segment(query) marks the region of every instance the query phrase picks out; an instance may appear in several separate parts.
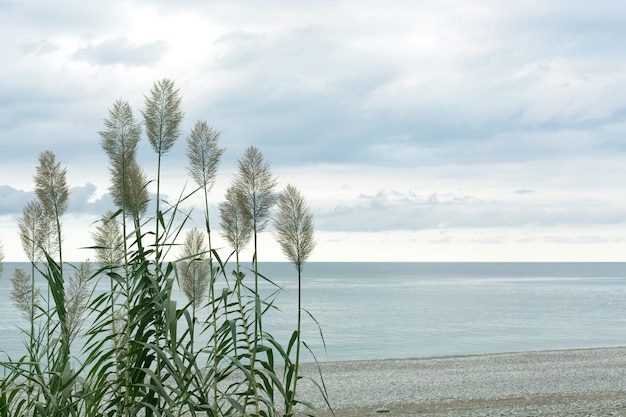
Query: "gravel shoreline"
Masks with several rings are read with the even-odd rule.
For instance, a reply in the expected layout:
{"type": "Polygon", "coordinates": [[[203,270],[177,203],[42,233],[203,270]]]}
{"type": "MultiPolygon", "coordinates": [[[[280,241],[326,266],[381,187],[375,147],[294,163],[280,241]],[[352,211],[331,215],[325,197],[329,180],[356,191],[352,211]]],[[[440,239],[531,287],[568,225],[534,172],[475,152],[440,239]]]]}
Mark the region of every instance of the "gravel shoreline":
{"type": "MultiPolygon", "coordinates": [[[[626,416],[626,347],[511,353],[485,355],[388,360],[333,362],[320,363],[330,402],[337,417],[379,415],[392,417],[409,416],[626,416]]],[[[318,407],[317,416],[331,416],[313,382],[303,379],[298,386],[299,396],[312,402],[318,407]]],[[[315,365],[306,364],[301,367],[303,375],[319,382],[315,365]]]]}

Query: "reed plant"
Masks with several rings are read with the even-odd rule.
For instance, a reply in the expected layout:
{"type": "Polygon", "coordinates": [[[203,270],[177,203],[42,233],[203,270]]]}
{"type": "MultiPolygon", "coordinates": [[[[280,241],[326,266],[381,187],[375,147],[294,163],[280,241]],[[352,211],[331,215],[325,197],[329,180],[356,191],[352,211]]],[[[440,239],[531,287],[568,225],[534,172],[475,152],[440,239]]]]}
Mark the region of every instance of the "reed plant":
{"type": "Polygon", "coordinates": [[[271,166],[257,147],[250,146],[245,151],[238,163],[239,171],[233,182],[234,189],[238,195],[237,200],[245,212],[245,218],[249,221],[252,231],[254,251],[253,256],[253,261],[255,284],[254,292],[256,296],[255,335],[255,340],[259,340],[258,336],[262,329],[262,318],[259,292],[258,247],[258,236],[266,227],[269,222],[271,210],[276,200],[276,195],[274,191],[277,181],[271,171],[271,166]]]}
{"type": "MultiPolygon", "coordinates": [[[[18,228],[23,250],[31,264],[30,274],[20,268],[16,268],[12,279],[13,291],[11,297],[17,308],[26,316],[30,326],[26,332],[28,343],[27,350],[29,354],[29,364],[30,372],[37,358],[36,354],[38,345],[35,331],[36,315],[36,308],[40,310],[38,299],[40,295],[35,286],[36,263],[44,261],[46,250],[52,251],[50,235],[52,231],[50,219],[39,200],[35,199],[27,203],[24,208],[22,217],[18,219],[18,228]]],[[[32,385],[27,381],[27,385],[32,385]]]]}
{"type": "Polygon", "coordinates": [[[180,124],[183,118],[183,113],[180,109],[182,99],[179,92],[175,87],[174,82],[168,79],[163,79],[154,83],[149,95],[145,97],[145,108],[142,112],[146,134],[150,144],[157,155],[156,192],[155,235],[154,240],[155,262],[157,274],[159,273],[159,265],[162,254],[160,246],[161,238],[160,228],[165,226],[161,210],[161,183],[162,159],[171,149],[180,135],[180,124]]]}
{"type": "MultiPolygon", "coordinates": [[[[220,134],[208,125],[207,121],[197,121],[194,126],[187,140],[188,173],[197,185],[202,193],[204,204],[204,223],[208,244],[208,260],[209,316],[212,324],[213,344],[214,353],[218,351],[218,321],[214,315],[216,302],[216,292],[215,292],[219,269],[214,268],[209,205],[209,193],[215,182],[218,168],[224,149],[219,146],[218,142],[220,134]]],[[[213,394],[214,412],[217,412],[218,395],[217,378],[213,378],[212,384],[213,394]]],[[[220,355],[213,355],[212,370],[217,373],[220,355]]],[[[194,252],[199,256],[204,257],[203,246],[198,246],[194,252]]],[[[195,233],[196,244],[201,244],[202,235],[199,231],[195,233]]],[[[196,303],[193,302],[193,319],[195,324],[196,303]]],[[[192,342],[195,334],[192,326],[192,342]]],[[[188,250],[186,257],[191,255],[188,250]]]]}
{"type": "Polygon", "coordinates": [[[104,213],[92,234],[96,263],[67,264],[63,259],[62,217],[68,206],[69,193],[63,169],[51,151],[42,152],[35,179],[37,200],[26,205],[19,226],[23,247],[32,265],[31,273],[19,269],[15,272],[13,299],[30,322],[26,330],[28,355],[0,362],[0,417],[28,415],[39,416],[292,416],[297,405],[311,406],[297,395],[301,338],[300,300],[295,330],[285,346],[262,327],[262,316],[270,309],[279,308],[277,295],[282,290],[261,272],[258,260],[258,235],[270,222],[273,208],[278,198],[278,214],[273,224],[279,243],[298,271],[299,289],[303,264],[313,248],[312,217],[300,193],[290,186],[278,196],[273,189],[278,184],[260,150],[250,146],[239,160],[238,173],[219,206],[221,233],[233,248],[218,250],[212,246],[209,192],[213,186],[223,149],[218,146],[219,133],[203,122],[196,122],[186,142],[190,176],[198,187],[169,202],[161,197],[162,158],[176,143],[182,118],[180,95],[170,80],[157,81],[145,102],[142,122],[156,155],[156,211],[148,213],[150,181],[136,159],[142,129],[129,103],[120,99],[113,104],[100,135],[102,148],[109,158],[110,190],[116,210],[104,213]],[[205,202],[201,217],[205,228],[193,228],[194,211],[182,208],[198,192],[205,202]],[[253,267],[247,268],[239,261],[242,248],[254,241],[253,267]],[[49,297],[41,297],[34,285],[35,273],[45,277],[49,297]],[[260,279],[274,287],[269,294],[260,291],[260,279]],[[174,296],[176,287],[187,297],[181,301],[174,296]],[[80,351],[74,352],[73,343],[80,338],[80,351]],[[253,282],[248,284],[245,273],[251,273],[253,282]],[[102,291],[92,292],[97,285],[102,291]]]}
{"type": "Polygon", "coordinates": [[[3,370],[8,373],[10,381],[20,381],[20,384],[2,382],[2,387],[16,404],[14,409],[12,403],[1,403],[0,410],[4,415],[10,415],[11,410],[20,410],[16,415],[80,415],[81,405],[76,399],[75,387],[79,384],[80,369],[72,363],[71,346],[74,336],[78,333],[87,299],[86,283],[88,278],[85,274],[74,274],[70,280],[68,289],[66,283],[67,275],[63,261],[62,228],[61,218],[69,205],[69,188],[66,181],[66,171],[56,159],[56,155],[50,151],[43,151],[39,157],[39,163],[34,178],[37,200],[25,206],[24,215],[18,222],[22,244],[32,264],[31,274],[18,268],[11,279],[13,286],[12,299],[30,322],[30,327],[25,332],[27,336],[26,348],[29,354],[17,360],[3,363],[3,370]],[[34,287],[34,274],[40,274],[47,282],[47,298],[40,301],[34,287]],[[35,331],[35,320],[42,322],[39,331],[35,331]]]}
{"type": "MultiPolygon", "coordinates": [[[[286,365],[285,370],[287,376],[288,396],[286,403],[286,414],[291,415],[294,407],[297,403],[296,397],[299,374],[299,370],[301,343],[302,287],[302,276],[303,266],[313,250],[315,245],[312,213],[307,205],[304,197],[295,186],[288,184],[278,198],[278,213],[274,221],[276,232],[276,238],[286,256],[295,266],[297,273],[298,286],[297,299],[297,328],[293,334],[292,340],[295,340],[296,349],[295,360],[292,366],[286,365]],[[293,381],[293,387],[291,390],[291,381],[293,381]]],[[[288,348],[292,347],[291,343],[288,348]]]]}

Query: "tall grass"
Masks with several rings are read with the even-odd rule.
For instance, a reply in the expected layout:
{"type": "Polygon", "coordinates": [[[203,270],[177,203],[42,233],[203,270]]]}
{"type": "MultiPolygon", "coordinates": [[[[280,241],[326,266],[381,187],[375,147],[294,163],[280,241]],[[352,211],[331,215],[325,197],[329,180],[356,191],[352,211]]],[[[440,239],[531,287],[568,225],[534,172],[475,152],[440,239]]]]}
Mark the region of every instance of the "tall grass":
{"type": "Polygon", "coordinates": [[[0,415],[82,415],[83,404],[78,401],[82,396],[79,388],[82,365],[75,366],[71,352],[74,339],[81,329],[83,312],[86,308],[88,296],[89,264],[85,263],[70,276],[63,262],[62,241],[62,216],[68,207],[69,191],[66,180],[66,171],[56,159],[56,155],[50,151],[45,151],[40,154],[36,173],[34,177],[37,202],[26,204],[23,217],[18,221],[23,246],[32,263],[31,274],[17,268],[12,279],[13,287],[12,298],[30,322],[30,327],[25,331],[28,340],[26,344],[28,355],[16,360],[2,363],[5,377],[0,383],[3,392],[0,402],[0,415]],[[44,277],[47,283],[47,297],[40,300],[39,293],[35,291],[33,278],[35,273],[44,277]]]}
{"type": "Polygon", "coordinates": [[[302,276],[303,266],[313,250],[315,245],[313,233],[313,216],[303,196],[294,185],[289,184],[279,196],[278,201],[278,213],[274,221],[276,230],[277,240],[286,256],[296,267],[298,283],[297,328],[292,339],[295,339],[296,349],[295,361],[292,367],[286,366],[286,372],[289,389],[290,381],[293,380],[293,388],[289,393],[286,405],[286,414],[291,414],[293,406],[297,404],[296,396],[299,377],[299,368],[301,348],[302,283],[302,276]]]}
{"type": "MultiPolygon", "coordinates": [[[[187,155],[189,163],[188,170],[191,177],[202,192],[204,199],[204,223],[208,241],[208,276],[195,278],[194,282],[200,282],[208,278],[209,290],[209,308],[215,308],[217,298],[215,290],[218,274],[218,269],[214,268],[213,259],[213,251],[211,233],[209,203],[209,193],[215,181],[220,160],[224,150],[218,146],[219,133],[208,126],[205,121],[197,121],[187,139],[187,155]]],[[[214,315],[212,320],[213,350],[218,352],[218,340],[216,336],[218,331],[218,320],[214,315]]],[[[214,412],[217,413],[218,393],[218,378],[213,378],[212,384],[213,394],[214,412]]],[[[202,247],[198,247],[196,251],[189,251],[184,255],[190,256],[192,252],[203,256],[205,252],[202,247]]],[[[213,355],[212,369],[216,370],[220,359],[218,355],[213,355]]],[[[199,231],[195,234],[198,245],[202,235],[199,231]]],[[[196,303],[192,301],[194,314],[193,319],[195,324],[195,311],[196,303]]],[[[193,342],[195,334],[192,327],[191,338],[193,342]]],[[[188,279],[182,281],[188,283],[188,279]]]]}
{"type": "Polygon", "coordinates": [[[313,247],[312,218],[300,194],[288,187],[279,197],[274,191],[277,182],[259,149],[250,146],[239,161],[239,170],[219,207],[221,232],[233,248],[221,252],[212,247],[209,196],[223,151],[218,145],[219,134],[203,122],[196,123],[187,141],[190,175],[199,187],[189,192],[183,191],[175,202],[160,198],[161,157],[170,150],[180,133],[180,98],[171,81],[163,80],[154,84],[143,112],[146,134],[157,155],[156,212],[147,213],[149,180],[136,159],[143,124],[136,121],[129,102],[116,100],[100,134],[102,148],[109,158],[110,191],[117,209],[103,214],[92,235],[96,264],[84,262],[74,267],[63,262],[62,219],[68,200],[65,172],[52,152],[42,153],[36,179],[37,200],[27,205],[19,222],[23,247],[32,265],[31,272],[15,270],[13,299],[29,321],[26,331],[28,355],[0,362],[0,417],[9,416],[266,416],[293,415],[296,406],[309,404],[297,396],[301,338],[300,300],[293,336],[284,346],[262,327],[262,318],[269,309],[278,308],[279,286],[268,294],[260,292],[259,280],[274,284],[259,268],[257,235],[269,224],[274,205],[278,197],[278,215],[273,221],[278,241],[297,268],[300,289],[302,266],[313,247]],[[182,208],[195,194],[200,192],[205,203],[201,215],[205,230],[190,227],[196,214],[182,208]],[[240,250],[254,240],[253,269],[245,268],[240,261],[240,250]],[[45,277],[49,296],[40,296],[34,285],[35,274],[45,277]],[[187,301],[179,304],[172,295],[177,286],[187,297],[187,301]],[[106,290],[94,297],[90,290],[101,281],[106,290]],[[246,273],[252,275],[253,283],[249,285],[246,273]],[[288,247],[299,251],[294,258],[288,247]],[[301,213],[296,218],[284,213],[301,213]]]}

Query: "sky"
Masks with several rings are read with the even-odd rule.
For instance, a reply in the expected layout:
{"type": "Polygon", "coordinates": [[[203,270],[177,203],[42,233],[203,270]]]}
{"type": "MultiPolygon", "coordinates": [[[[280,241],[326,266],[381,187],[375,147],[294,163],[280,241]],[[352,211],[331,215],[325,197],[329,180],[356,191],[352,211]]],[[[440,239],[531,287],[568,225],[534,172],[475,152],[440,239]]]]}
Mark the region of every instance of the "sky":
{"type": "MultiPolygon", "coordinates": [[[[237,170],[237,161],[248,146],[257,146],[270,163],[281,188],[290,182],[304,194],[314,216],[317,245],[310,261],[626,261],[626,3],[618,0],[437,1],[286,1],[147,1],[85,2],[77,0],[0,0],[0,234],[6,261],[25,261],[16,226],[25,204],[34,198],[33,176],[40,152],[51,149],[65,168],[72,192],[69,209],[63,217],[65,259],[81,260],[93,256],[88,250],[95,221],[111,206],[108,165],[98,134],[115,100],[128,100],[140,121],[145,96],[156,80],[172,79],[182,95],[182,135],[163,161],[163,191],[170,202],[192,186],[187,173],[186,139],[195,121],[204,120],[221,133],[220,144],[225,149],[216,184],[210,195],[215,245],[229,252],[219,235],[217,206],[237,170]]],[[[268,228],[261,238],[259,260],[286,261],[268,228]]],[[[150,179],[156,177],[156,158],[144,135],[139,146],[139,161],[150,179]]],[[[201,198],[184,205],[200,217],[201,198]]]]}

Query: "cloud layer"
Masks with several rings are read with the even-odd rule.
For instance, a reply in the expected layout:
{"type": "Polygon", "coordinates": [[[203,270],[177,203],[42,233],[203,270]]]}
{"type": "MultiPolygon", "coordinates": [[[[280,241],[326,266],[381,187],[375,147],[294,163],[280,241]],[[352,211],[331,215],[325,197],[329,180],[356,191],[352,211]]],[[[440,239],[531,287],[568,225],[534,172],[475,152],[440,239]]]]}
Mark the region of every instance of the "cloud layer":
{"type": "MultiPolygon", "coordinates": [[[[0,52],[4,58],[0,73],[0,168],[0,214],[15,220],[32,194],[32,175],[39,151],[51,149],[67,167],[73,189],[72,213],[93,215],[109,206],[107,161],[100,150],[98,132],[110,106],[121,97],[133,104],[137,119],[152,82],[167,76],[182,90],[186,133],[197,120],[204,120],[221,132],[225,153],[222,178],[214,194],[218,202],[245,146],[257,145],[271,162],[282,183],[293,182],[303,189],[315,211],[317,227],[325,233],[445,232],[453,240],[455,231],[474,230],[486,240],[507,241],[529,238],[526,230],[546,227],[545,239],[565,245],[572,236],[594,236],[616,242],[606,226],[621,230],[626,223],[622,181],[626,174],[626,75],[622,51],[626,45],[626,5],[617,1],[530,1],[518,4],[493,0],[398,2],[352,1],[301,3],[274,0],[260,4],[251,1],[170,3],[147,1],[102,3],[86,6],[74,0],[60,0],[54,3],[0,1],[0,52]]],[[[184,134],[167,159],[168,195],[176,195],[186,182],[184,134]]],[[[143,143],[140,158],[148,173],[153,172],[151,149],[143,143]]]]}

